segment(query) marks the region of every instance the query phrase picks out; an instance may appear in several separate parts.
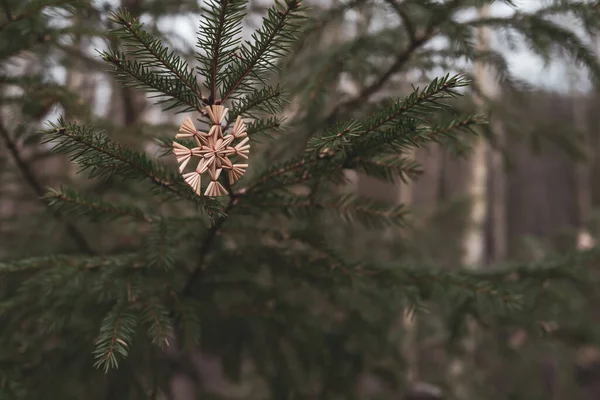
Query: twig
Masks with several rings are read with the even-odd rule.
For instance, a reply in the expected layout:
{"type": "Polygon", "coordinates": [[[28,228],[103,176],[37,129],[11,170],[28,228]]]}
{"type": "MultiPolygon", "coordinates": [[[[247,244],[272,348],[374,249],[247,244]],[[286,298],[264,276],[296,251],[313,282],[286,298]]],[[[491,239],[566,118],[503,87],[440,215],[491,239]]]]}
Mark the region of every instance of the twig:
{"type": "Polygon", "coordinates": [[[385,2],[389,4],[396,12],[402,20],[403,23],[411,44],[417,41],[416,32],[414,25],[408,16],[405,10],[394,0],[385,0],[385,2]]]}
{"type": "Polygon", "coordinates": [[[384,86],[390,78],[400,70],[418,48],[429,40],[433,35],[433,29],[430,29],[426,34],[418,38],[409,45],[409,47],[397,55],[393,63],[378,79],[368,86],[367,86],[355,97],[344,102],[339,103],[330,113],[327,118],[327,121],[331,122],[335,121],[338,115],[344,111],[358,107],[361,104],[367,101],[370,97],[384,86]]]}
{"type": "Polygon", "coordinates": [[[5,11],[7,15],[7,20],[0,24],[0,31],[4,30],[9,25],[14,22],[16,22],[28,18],[32,16],[36,13],[44,8],[49,7],[57,6],[71,2],[73,0],[57,0],[56,2],[48,4],[40,4],[25,12],[15,15],[11,14],[5,1],[3,1],[5,11]]]}
{"type": "MultiPolygon", "coordinates": [[[[3,122],[0,118],[0,134],[16,165],[25,179],[25,180],[43,203],[48,206],[46,200],[44,200],[45,190],[33,172],[22,158],[14,142],[10,137],[9,133],[4,126],[3,122]]],[[[59,212],[54,211],[52,214],[62,223],[63,223],[68,234],[77,245],[82,252],[89,254],[95,254],[82,233],[71,223],[63,218],[59,212]]]]}
{"type": "MultiPolygon", "coordinates": [[[[410,42],[408,47],[397,55],[392,65],[374,82],[370,85],[366,87],[354,98],[338,104],[330,113],[326,119],[329,122],[335,122],[339,114],[345,111],[353,109],[369,99],[369,97],[375,93],[385,85],[389,79],[401,69],[410,58],[414,52],[433,37],[438,26],[460,3],[460,0],[452,0],[446,5],[448,12],[442,14],[431,22],[423,34],[417,35],[416,31],[404,10],[397,4],[395,8],[401,17],[404,23],[409,36],[410,42]]],[[[394,7],[394,0],[385,0],[394,7]]]]}
{"type": "Polygon", "coordinates": [[[223,225],[228,218],[228,213],[238,204],[239,198],[232,194],[229,201],[223,212],[224,215],[218,217],[218,218],[208,232],[200,246],[198,264],[194,269],[184,288],[183,293],[184,297],[191,295],[191,291],[201,279],[206,268],[205,261],[208,253],[223,225]]]}
{"type": "Polygon", "coordinates": [[[11,21],[13,20],[13,16],[6,0],[2,0],[3,7],[7,18],[10,22],[11,21]]]}

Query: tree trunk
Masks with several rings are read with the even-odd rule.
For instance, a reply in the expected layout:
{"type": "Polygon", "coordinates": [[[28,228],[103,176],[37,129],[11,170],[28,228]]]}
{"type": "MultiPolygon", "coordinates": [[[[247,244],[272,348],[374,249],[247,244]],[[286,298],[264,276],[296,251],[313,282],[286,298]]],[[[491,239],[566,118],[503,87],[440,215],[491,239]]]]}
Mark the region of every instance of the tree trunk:
{"type": "MultiPolygon", "coordinates": [[[[481,136],[475,139],[470,159],[470,174],[467,186],[467,193],[471,201],[471,207],[463,241],[463,252],[462,263],[465,268],[474,269],[482,268],[486,258],[485,234],[488,217],[488,181],[490,174],[490,169],[488,163],[489,150],[487,141],[481,136]]],[[[469,400],[474,399],[472,389],[474,356],[477,342],[477,330],[474,322],[468,321],[468,332],[462,342],[462,357],[456,356],[450,360],[448,378],[454,397],[459,400],[469,400]]],[[[491,70],[480,62],[475,62],[474,69],[475,80],[484,97],[492,97],[498,92],[491,70]]],[[[498,213],[498,217],[502,218],[493,233],[505,235],[504,202],[502,198],[492,210],[493,214],[498,213]]],[[[481,26],[478,30],[478,50],[485,51],[489,46],[489,29],[481,26]]],[[[486,111],[484,98],[476,96],[476,100],[481,113],[486,111]]],[[[479,11],[480,17],[486,19],[489,15],[489,6],[485,5],[479,11]]],[[[491,167],[498,167],[502,164],[496,160],[491,167]]],[[[497,240],[501,245],[506,237],[502,237],[497,240]]],[[[504,187],[498,188],[504,193],[504,187]]],[[[496,244],[495,237],[492,242],[496,244]]]]}

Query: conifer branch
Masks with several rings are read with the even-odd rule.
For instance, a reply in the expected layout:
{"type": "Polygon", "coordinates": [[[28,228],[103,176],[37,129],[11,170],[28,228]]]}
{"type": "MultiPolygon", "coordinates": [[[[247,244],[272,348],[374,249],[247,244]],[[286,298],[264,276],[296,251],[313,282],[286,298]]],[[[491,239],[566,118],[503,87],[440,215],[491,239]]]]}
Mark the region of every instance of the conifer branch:
{"type": "Polygon", "coordinates": [[[130,304],[117,304],[113,308],[106,316],[102,322],[99,336],[96,342],[96,348],[93,353],[96,359],[94,366],[102,369],[107,373],[109,369],[118,367],[118,356],[126,357],[129,351],[128,348],[131,344],[134,335],[136,330],[138,319],[130,304]]]}
{"type": "Polygon", "coordinates": [[[167,76],[158,72],[153,71],[147,64],[128,60],[124,54],[111,51],[99,53],[102,59],[115,67],[115,75],[122,80],[125,86],[134,88],[143,87],[151,93],[157,93],[150,98],[169,97],[172,99],[162,99],[156,104],[171,103],[165,110],[165,111],[179,107],[183,104],[189,106],[180,112],[198,111],[201,110],[201,104],[195,92],[189,89],[180,79],[167,76]]]}
{"type": "Polygon", "coordinates": [[[316,160],[309,160],[302,158],[297,161],[292,161],[282,166],[272,170],[268,171],[251,184],[244,188],[240,189],[237,193],[239,195],[245,195],[253,191],[258,187],[271,179],[276,177],[298,169],[312,163],[316,162],[316,160]]]}
{"type": "Polygon", "coordinates": [[[266,119],[262,119],[256,120],[247,125],[247,131],[249,138],[257,135],[266,134],[270,131],[282,131],[281,127],[285,119],[273,116],[266,119]]]}
{"type": "MultiPolygon", "coordinates": [[[[45,191],[38,179],[27,163],[22,157],[15,143],[11,138],[3,123],[2,119],[0,119],[0,135],[2,138],[17,167],[30,187],[42,202],[47,206],[48,204],[44,199],[45,191]]],[[[64,219],[60,213],[56,212],[53,214],[65,227],[67,233],[82,252],[89,254],[95,254],[82,232],[80,232],[78,228],[70,222],[64,219]]]]}
{"type": "Polygon", "coordinates": [[[145,253],[148,267],[153,268],[158,267],[164,270],[174,270],[177,257],[177,248],[178,240],[181,235],[174,229],[162,218],[153,228],[149,234],[145,244],[145,253]]]}
{"type": "Polygon", "coordinates": [[[174,187],[173,181],[166,177],[154,167],[153,163],[143,155],[122,147],[103,134],[93,132],[87,127],[83,127],[67,122],[61,118],[56,125],[52,125],[54,129],[46,133],[45,143],[56,141],[54,151],[69,155],[72,160],[82,165],[82,170],[89,170],[90,177],[100,176],[105,178],[117,174],[122,175],[136,175],[146,178],[159,187],[178,195],[181,195],[174,187]]]}
{"type": "MultiPolygon", "coordinates": [[[[117,23],[123,27],[123,31],[118,31],[126,42],[126,46],[135,49],[131,54],[136,56],[139,61],[143,62],[148,66],[157,67],[171,74],[181,82],[195,95],[197,99],[203,99],[201,90],[194,76],[189,69],[187,63],[178,56],[176,56],[174,52],[163,46],[160,40],[153,37],[142,29],[142,25],[127,12],[124,9],[119,12],[113,13],[111,20],[117,23]]],[[[200,112],[200,106],[195,109],[200,112]]]]}
{"type": "Polygon", "coordinates": [[[241,21],[245,15],[244,10],[246,2],[242,0],[212,0],[207,3],[209,8],[207,17],[202,21],[198,35],[197,48],[204,51],[206,55],[197,52],[197,58],[201,64],[197,69],[206,79],[205,86],[211,91],[207,102],[212,105],[217,99],[217,90],[223,80],[223,69],[230,63],[237,45],[241,39],[241,21]]]}
{"type": "Polygon", "coordinates": [[[183,290],[183,296],[187,297],[192,295],[192,291],[198,284],[201,280],[206,268],[206,263],[205,265],[206,258],[217,236],[228,218],[228,215],[239,202],[239,198],[238,195],[232,194],[227,205],[223,210],[221,215],[220,215],[208,231],[199,248],[199,252],[197,265],[192,272],[183,290]]]}
{"type": "Polygon", "coordinates": [[[81,215],[95,220],[104,217],[112,219],[127,217],[137,220],[153,223],[155,219],[134,206],[116,205],[86,196],[67,188],[62,188],[59,190],[50,189],[43,198],[48,202],[49,206],[66,212],[70,215],[81,215]]]}
{"type": "Polygon", "coordinates": [[[424,173],[423,167],[417,162],[411,159],[400,157],[396,154],[392,154],[380,158],[370,159],[359,157],[355,157],[352,163],[350,164],[350,168],[376,178],[393,183],[399,179],[406,184],[411,180],[413,180],[424,173]]]}
{"type": "Polygon", "coordinates": [[[284,93],[284,88],[280,85],[273,87],[267,87],[253,92],[236,102],[229,113],[230,121],[234,121],[239,116],[253,117],[252,109],[275,115],[283,110],[285,102],[282,97],[284,93]]]}
{"type": "Polygon", "coordinates": [[[170,342],[173,338],[173,325],[168,310],[159,302],[155,299],[142,301],[143,306],[142,321],[148,325],[148,334],[154,344],[161,348],[169,346],[170,342]]]}
{"type": "Polygon", "coordinates": [[[338,198],[327,201],[313,201],[312,199],[304,197],[292,197],[281,199],[280,201],[270,202],[267,200],[260,202],[261,207],[267,207],[275,209],[280,209],[282,213],[295,218],[302,218],[307,216],[314,212],[326,211],[335,215],[340,218],[343,222],[351,224],[356,220],[366,227],[371,229],[395,226],[404,226],[404,217],[408,214],[403,205],[388,207],[377,204],[374,200],[360,198],[353,195],[345,195],[338,198]]]}
{"type": "Polygon", "coordinates": [[[275,70],[279,68],[269,59],[274,56],[283,57],[289,50],[295,38],[293,34],[299,28],[295,20],[300,18],[296,14],[300,9],[300,0],[285,0],[283,10],[279,0],[277,0],[275,5],[267,10],[268,15],[263,22],[263,26],[252,35],[256,42],[252,44],[247,42],[245,46],[240,47],[240,57],[233,60],[232,65],[228,68],[221,93],[220,103],[223,103],[238,90],[247,91],[253,88],[253,83],[248,81],[249,77],[253,74],[259,76],[271,70],[275,70]]]}
{"type": "Polygon", "coordinates": [[[135,253],[130,253],[117,256],[108,256],[104,257],[98,256],[86,256],[60,255],[26,258],[13,261],[8,261],[0,263],[0,274],[29,271],[34,271],[55,268],[75,268],[85,270],[90,270],[97,269],[109,266],[129,266],[133,268],[139,268],[144,266],[138,262],[139,254],[135,253]]]}

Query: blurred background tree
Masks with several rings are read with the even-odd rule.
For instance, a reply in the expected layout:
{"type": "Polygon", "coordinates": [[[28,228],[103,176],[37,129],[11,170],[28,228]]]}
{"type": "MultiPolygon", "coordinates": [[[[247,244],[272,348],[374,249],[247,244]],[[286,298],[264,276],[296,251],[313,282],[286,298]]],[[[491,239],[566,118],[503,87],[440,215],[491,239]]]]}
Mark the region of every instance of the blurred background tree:
{"type": "MultiPolygon", "coordinates": [[[[430,266],[452,273],[463,266],[485,279],[506,279],[525,291],[531,280],[545,289],[525,299],[524,312],[509,316],[501,314],[478,315],[469,298],[419,291],[419,285],[403,285],[396,304],[383,287],[379,298],[333,333],[310,338],[310,328],[297,328],[309,345],[304,351],[317,352],[322,364],[313,367],[321,392],[303,394],[293,362],[283,356],[274,371],[257,371],[249,367],[264,343],[251,348],[256,338],[247,329],[253,316],[205,321],[203,346],[189,357],[174,353],[149,363],[151,372],[170,382],[173,398],[193,398],[200,393],[217,398],[418,398],[427,389],[433,397],[504,399],[594,399],[600,397],[600,361],[594,292],[571,287],[562,280],[565,270],[587,268],[592,283],[596,270],[594,238],[598,233],[598,130],[596,82],[600,71],[594,49],[600,21],[598,1],[539,1],[534,6],[488,1],[356,0],[306,3],[310,17],[291,55],[282,62],[276,81],[285,85],[286,109],[264,124],[277,141],[265,137],[261,164],[281,163],[301,153],[313,136],[348,118],[364,118],[430,82],[434,77],[460,71],[473,79],[469,95],[451,102],[460,115],[487,113],[491,123],[479,129],[479,138],[466,136],[450,143],[406,147],[344,171],[348,182],[335,190],[357,193],[391,205],[410,204],[409,228],[368,229],[338,224],[327,218],[310,218],[310,227],[351,261],[411,266],[419,270],[430,266]],[[560,60],[565,67],[562,91],[549,82],[538,88],[514,75],[508,59],[510,52],[525,48],[546,62],[560,60]],[[430,311],[408,319],[413,304],[404,298],[420,298],[430,311]],[[399,172],[408,180],[398,182],[399,172]]],[[[61,254],[117,255],[140,244],[140,232],[131,224],[114,225],[104,220],[88,221],[75,214],[48,207],[47,187],[69,186],[109,201],[122,201],[148,211],[147,187],[142,182],[114,178],[92,182],[39,140],[46,121],[64,114],[70,121],[91,122],[122,145],[154,157],[161,146],[154,138],[173,136],[184,117],[172,111],[162,112],[145,95],[115,79],[95,49],[125,48],[121,38],[107,33],[116,27],[107,15],[121,5],[145,23],[145,29],[195,67],[195,34],[199,20],[206,18],[206,4],[195,0],[35,1],[1,0],[4,13],[0,20],[0,138],[0,252],[1,326],[22,322],[20,339],[8,327],[1,335],[10,351],[2,354],[0,383],[8,396],[66,398],[96,398],[147,398],[148,375],[135,361],[107,374],[95,370],[86,337],[67,337],[68,346],[45,343],[35,345],[61,350],[45,359],[14,358],[14,354],[28,355],[27,322],[37,314],[13,314],[9,304],[29,276],[11,272],[12,260],[61,254]]],[[[272,2],[251,1],[244,24],[244,38],[249,38],[272,2]]],[[[190,210],[184,205],[164,203],[159,210],[183,216],[190,210]]],[[[241,246],[240,231],[221,239],[224,252],[231,243],[241,246]]],[[[72,313],[67,301],[48,308],[63,313],[66,321],[72,313]]],[[[443,114],[433,113],[429,122],[448,123],[443,114]]],[[[53,330],[73,322],[43,321],[53,330]]],[[[285,321],[292,326],[298,317],[289,309],[285,321]]],[[[311,194],[334,189],[310,186],[311,194]]],[[[50,291],[61,280],[48,280],[46,289],[50,291]]],[[[290,330],[281,330],[282,337],[294,336],[290,330]]],[[[97,324],[84,330],[97,333],[97,324]]],[[[266,249],[263,258],[276,257],[266,249]]]]}

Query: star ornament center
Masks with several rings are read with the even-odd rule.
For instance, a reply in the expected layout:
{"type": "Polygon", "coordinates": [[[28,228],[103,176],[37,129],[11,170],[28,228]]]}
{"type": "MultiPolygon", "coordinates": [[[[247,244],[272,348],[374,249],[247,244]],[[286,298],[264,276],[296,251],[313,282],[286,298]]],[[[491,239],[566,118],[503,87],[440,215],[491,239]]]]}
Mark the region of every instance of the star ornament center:
{"type": "Polygon", "coordinates": [[[187,117],[180,128],[176,138],[192,138],[195,144],[192,149],[177,142],[173,141],[173,152],[179,165],[179,170],[185,181],[194,191],[198,196],[202,195],[201,190],[202,175],[208,173],[210,181],[204,192],[204,196],[217,197],[228,193],[218,180],[223,170],[227,170],[227,177],[231,185],[242,177],[248,166],[243,160],[247,160],[250,148],[246,125],[242,118],[238,116],[230,132],[225,134],[222,124],[228,114],[228,109],[220,105],[215,105],[205,108],[212,125],[208,133],[197,130],[191,118],[187,117]],[[192,159],[199,159],[194,172],[183,173],[192,159]]]}

